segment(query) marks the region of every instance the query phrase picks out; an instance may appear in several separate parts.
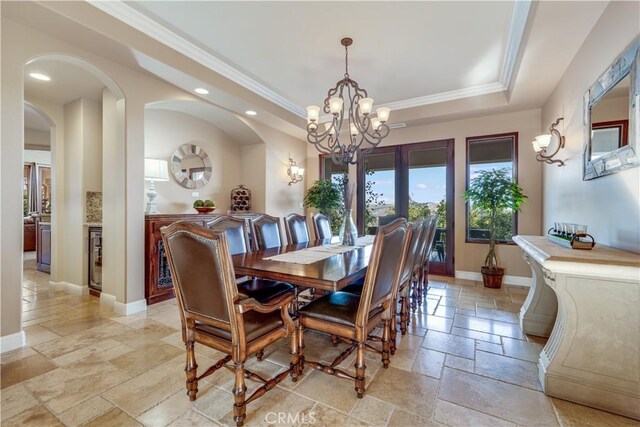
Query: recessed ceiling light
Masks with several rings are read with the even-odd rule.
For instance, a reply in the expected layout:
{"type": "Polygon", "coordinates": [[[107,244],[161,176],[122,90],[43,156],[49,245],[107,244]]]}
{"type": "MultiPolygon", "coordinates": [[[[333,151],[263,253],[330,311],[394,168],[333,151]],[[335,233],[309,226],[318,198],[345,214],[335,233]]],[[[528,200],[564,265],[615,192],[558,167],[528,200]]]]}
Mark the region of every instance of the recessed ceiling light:
{"type": "Polygon", "coordinates": [[[206,89],[202,88],[196,88],[194,91],[199,94],[205,95],[209,93],[210,92],[206,89]]]}
{"type": "Polygon", "coordinates": [[[257,114],[257,112],[252,110],[247,110],[245,113],[250,116],[256,116],[257,114]]]}
{"type": "Polygon", "coordinates": [[[45,81],[49,81],[51,80],[49,76],[39,73],[37,73],[33,72],[35,73],[30,73],[30,77],[34,78],[35,79],[45,81]]]}

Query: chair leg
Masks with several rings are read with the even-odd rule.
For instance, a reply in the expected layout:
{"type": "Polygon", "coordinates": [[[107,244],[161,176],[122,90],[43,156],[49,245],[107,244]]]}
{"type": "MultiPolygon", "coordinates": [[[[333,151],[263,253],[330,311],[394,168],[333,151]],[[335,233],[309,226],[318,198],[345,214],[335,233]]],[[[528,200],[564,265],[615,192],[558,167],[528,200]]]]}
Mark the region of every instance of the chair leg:
{"type": "Polygon", "coordinates": [[[398,326],[396,308],[399,302],[395,301],[392,304],[391,314],[390,325],[390,353],[394,356],[396,349],[397,327],[398,326]]]}
{"type": "Polygon", "coordinates": [[[290,369],[290,375],[293,382],[297,381],[299,374],[299,341],[298,336],[299,330],[297,324],[293,330],[290,343],[291,347],[290,354],[291,352],[290,369]]]}
{"type": "Polygon", "coordinates": [[[364,393],[365,389],[365,372],[366,368],[365,361],[365,346],[363,342],[359,342],[357,345],[357,352],[355,369],[356,369],[355,389],[358,398],[363,398],[364,393]]]}
{"type": "Polygon", "coordinates": [[[298,376],[301,376],[304,368],[304,361],[305,359],[304,354],[304,350],[305,346],[304,343],[304,339],[303,332],[304,328],[301,323],[298,327],[297,340],[298,338],[298,361],[297,366],[298,376]]]}
{"type": "Polygon", "coordinates": [[[408,299],[406,296],[402,296],[400,303],[401,307],[400,308],[400,326],[402,335],[406,335],[408,328],[408,321],[409,317],[408,313],[409,307],[408,299]]]}
{"type": "Polygon", "coordinates": [[[337,347],[340,341],[336,335],[331,335],[331,339],[333,347],[337,347]]]}
{"type": "Polygon", "coordinates": [[[264,350],[261,350],[256,353],[256,357],[258,361],[262,361],[263,359],[264,354],[264,350]]]}
{"type": "Polygon", "coordinates": [[[191,341],[186,343],[186,363],[185,370],[187,379],[186,382],[187,394],[192,402],[196,399],[198,390],[197,369],[197,365],[195,357],[194,342],[191,341]]]}
{"type": "Polygon", "coordinates": [[[390,341],[391,319],[383,319],[383,326],[382,349],[382,358],[383,368],[388,368],[390,361],[390,341]]]}
{"type": "Polygon", "coordinates": [[[233,391],[234,398],[233,417],[237,427],[241,427],[246,417],[246,408],[245,395],[246,391],[245,380],[245,371],[243,363],[235,363],[235,381],[233,391]]]}

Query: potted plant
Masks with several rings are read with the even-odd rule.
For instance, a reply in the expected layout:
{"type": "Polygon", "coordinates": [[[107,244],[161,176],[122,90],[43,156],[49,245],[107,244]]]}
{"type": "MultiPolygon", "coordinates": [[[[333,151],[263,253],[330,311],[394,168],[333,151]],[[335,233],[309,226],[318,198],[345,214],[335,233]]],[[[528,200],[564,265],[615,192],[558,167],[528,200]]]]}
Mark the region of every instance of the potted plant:
{"type": "Polygon", "coordinates": [[[494,288],[501,288],[504,269],[498,266],[498,262],[496,254],[496,227],[501,215],[520,211],[527,198],[523,191],[513,179],[510,170],[506,168],[483,171],[480,171],[471,181],[469,187],[464,193],[465,200],[471,203],[472,209],[486,217],[486,224],[489,235],[489,251],[485,259],[485,263],[481,270],[485,287],[494,288]]]}
{"type": "Polygon", "coordinates": [[[340,225],[341,216],[340,211],[342,207],[342,190],[339,184],[333,183],[329,180],[317,180],[307,191],[304,198],[304,203],[305,207],[311,207],[316,209],[322,214],[330,217],[332,222],[332,228],[335,233],[340,225]]]}
{"type": "Polygon", "coordinates": [[[193,203],[193,207],[199,212],[197,213],[202,213],[204,214],[209,213],[215,210],[215,205],[212,201],[208,199],[204,201],[199,199],[193,203]]]}

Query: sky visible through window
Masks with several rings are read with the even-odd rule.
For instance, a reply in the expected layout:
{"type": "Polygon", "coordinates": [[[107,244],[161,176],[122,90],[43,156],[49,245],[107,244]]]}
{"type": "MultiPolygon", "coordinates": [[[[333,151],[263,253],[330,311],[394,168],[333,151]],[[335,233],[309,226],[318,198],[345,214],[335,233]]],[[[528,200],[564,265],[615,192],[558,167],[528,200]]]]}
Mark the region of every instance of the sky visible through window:
{"type": "MultiPolygon", "coordinates": [[[[446,195],[446,166],[439,166],[437,167],[413,168],[409,169],[409,192],[411,199],[419,203],[433,202],[436,203],[444,199],[446,195]]],[[[389,170],[387,171],[375,171],[372,175],[367,176],[367,180],[375,182],[371,190],[382,195],[378,198],[382,203],[389,204],[393,204],[395,200],[395,171],[389,170]]]]}
{"type": "MultiPolygon", "coordinates": [[[[446,193],[446,166],[438,166],[436,167],[412,168],[409,171],[409,192],[411,199],[419,203],[436,202],[445,199],[446,193]]],[[[395,200],[395,170],[383,170],[381,171],[376,171],[371,175],[366,177],[368,181],[373,181],[374,184],[372,188],[374,192],[381,194],[379,200],[386,204],[393,204],[395,200]]],[[[470,179],[473,179],[479,171],[504,168],[512,168],[512,162],[495,162],[491,163],[474,164],[470,165],[470,179]]]]}

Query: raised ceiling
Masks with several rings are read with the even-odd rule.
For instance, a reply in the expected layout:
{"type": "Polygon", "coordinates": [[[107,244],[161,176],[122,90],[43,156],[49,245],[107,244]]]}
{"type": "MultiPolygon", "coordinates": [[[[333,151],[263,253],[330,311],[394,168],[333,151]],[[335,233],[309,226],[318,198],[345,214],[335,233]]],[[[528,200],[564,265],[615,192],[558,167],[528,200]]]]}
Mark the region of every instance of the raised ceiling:
{"type": "Polygon", "coordinates": [[[514,8],[513,2],[373,2],[364,4],[359,2],[328,3],[318,2],[208,2],[144,1],[128,3],[142,14],[246,76],[301,108],[322,101],[328,89],[344,74],[344,48],[339,44],[342,37],[349,36],[355,39],[349,53],[350,75],[375,97],[377,103],[384,104],[499,83],[505,57],[514,8]]]}
{"type": "Polygon", "coordinates": [[[249,109],[257,110],[259,115],[251,119],[304,139],[304,107],[309,104],[320,104],[329,88],[343,75],[344,58],[339,39],[347,34],[356,40],[350,51],[350,75],[369,91],[377,105],[386,104],[393,108],[391,124],[405,123],[409,126],[542,107],[607,5],[608,1],[560,2],[520,1],[441,2],[166,2],[2,2],[3,16],[124,65],[156,76],[191,93],[196,86],[208,87],[210,93],[199,97],[238,115],[249,109]]]}

